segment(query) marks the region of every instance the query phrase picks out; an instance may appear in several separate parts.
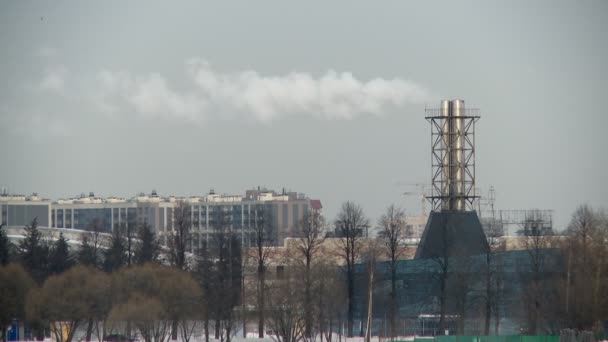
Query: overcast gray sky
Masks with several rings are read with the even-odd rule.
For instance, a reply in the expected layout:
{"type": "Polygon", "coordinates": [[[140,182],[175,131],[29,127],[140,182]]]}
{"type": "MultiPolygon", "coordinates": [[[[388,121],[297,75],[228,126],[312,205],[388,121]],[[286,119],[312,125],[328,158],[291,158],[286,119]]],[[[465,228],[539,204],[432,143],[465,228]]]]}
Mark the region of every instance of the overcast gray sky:
{"type": "Polygon", "coordinates": [[[411,215],[421,211],[418,198],[402,196],[403,191],[417,191],[405,183],[430,182],[430,127],[424,119],[424,106],[436,107],[440,99],[463,98],[468,106],[480,108],[482,117],[477,126],[477,183],[485,194],[491,184],[495,187],[497,209],[554,208],[558,229],[564,226],[579,203],[608,208],[607,100],[608,58],[608,2],[604,1],[348,2],[307,1],[295,4],[282,1],[162,2],[149,1],[53,2],[3,1],[0,6],[0,185],[18,193],[36,192],[53,199],[93,191],[101,195],[127,196],[156,189],[163,194],[192,195],[205,193],[212,187],[219,192],[238,193],[257,185],[278,189],[288,188],[322,200],[329,219],[334,217],[342,201],[354,199],[374,222],[389,203],[404,205],[411,215]]]}

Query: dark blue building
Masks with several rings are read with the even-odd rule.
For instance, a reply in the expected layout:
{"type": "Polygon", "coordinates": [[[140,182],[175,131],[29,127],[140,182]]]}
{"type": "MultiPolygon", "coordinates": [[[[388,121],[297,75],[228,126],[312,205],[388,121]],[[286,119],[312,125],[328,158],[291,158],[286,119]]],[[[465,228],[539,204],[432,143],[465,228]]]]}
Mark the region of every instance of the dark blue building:
{"type": "MultiPolygon", "coordinates": [[[[440,278],[446,276],[446,299],[447,327],[451,333],[468,334],[483,334],[488,277],[488,262],[485,254],[460,257],[449,257],[447,271],[443,271],[444,260],[439,258],[404,260],[398,262],[397,270],[398,334],[403,335],[428,335],[443,334],[438,331],[438,326],[440,307],[440,278]]],[[[499,333],[504,334],[519,333],[527,328],[521,324],[526,321],[526,295],[530,290],[530,284],[535,281],[542,286],[543,302],[550,302],[555,295],[556,285],[561,275],[562,257],[559,249],[543,249],[536,254],[531,250],[520,250],[493,253],[489,266],[491,297],[493,302],[492,332],[494,329],[497,309],[499,320],[499,333]]],[[[373,312],[375,333],[381,335],[386,326],[390,312],[390,304],[391,275],[389,262],[381,262],[376,264],[373,293],[373,312]]],[[[355,317],[364,322],[367,316],[368,268],[367,264],[357,264],[356,269],[355,306],[355,317]]]]}

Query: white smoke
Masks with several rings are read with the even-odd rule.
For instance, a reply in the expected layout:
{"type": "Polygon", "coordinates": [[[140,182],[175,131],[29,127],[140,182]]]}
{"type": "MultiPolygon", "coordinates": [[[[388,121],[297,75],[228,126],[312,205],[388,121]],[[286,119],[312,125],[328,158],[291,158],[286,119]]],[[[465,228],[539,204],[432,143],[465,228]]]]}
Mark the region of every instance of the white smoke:
{"type": "Polygon", "coordinates": [[[163,77],[157,73],[148,75],[144,77],[136,77],[125,71],[119,72],[103,71],[98,74],[97,80],[98,84],[94,97],[103,111],[113,114],[124,112],[129,113],[133,112],[144,117],[150,116],[171,119],[183,119],[191,121],[200,121],[205,115],[205,106],[203,98],[191,92],[180,93],[170,88],[163,77]]]}
{"type": "Polygon", "coordinates": [[[59,67],[47,68],[44,78],[40,81],[38,86],[40,90],[61,93],[65,91],[67,71],[66,67],[60,66],[59,67]]]}
{"type": "Polygon", "coordinates": [[[428,102],[431,96],[429,91],[416,83],[400,79],[388,79],[377,78],[365,82],[357,79],[349,72],[338,73],[332,70],[317,78],[308,73],[294,72],[276,76],[267,76],[251,70],[225,73],[213,69],[209,63],[201,59],[191,59],[188,63],[189,86],[185,89],[178,90],[169,86],[165,78],[157,73],[141,76],[135,76],[127,72],[104,71],[98,75],[98,80],[103,107],[107,110],[118,111],[125,106],[139,115],[183,119],[193,121],[202,121],[214,116],[238,118],[267,122],[290,115],[304,115],[327,119],[352,119],[361,114],[382,115],[386,110],[406,105],[428,102]]]}

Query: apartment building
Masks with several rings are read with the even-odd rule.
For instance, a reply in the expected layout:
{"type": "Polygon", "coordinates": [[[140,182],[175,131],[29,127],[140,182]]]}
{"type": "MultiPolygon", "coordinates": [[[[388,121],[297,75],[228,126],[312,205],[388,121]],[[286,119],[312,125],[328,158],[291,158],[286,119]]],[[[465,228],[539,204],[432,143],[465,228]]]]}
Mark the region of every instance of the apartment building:
{"type": "Polygon", "coordinates": [[[30,224],[36,217],[38,225],[48,227],[51,221],[51,212],[50,208],[51,204],[50,200],[41,198],[35,193],[30,196],[18,195],[10,195],[4,189],[0,195],[0,224],[4,226],[25,226],[30,224]]]}
{"type": "Polygon", "coordinates": [[[204,241],[209,242],[215,232],[217,212],[222,212],[224,217],[229,217],[230,228],[236,236],[240,235],[244,246],[251,246],[251,235],[255,216],[263,213],[269,220],[269,224],[272,229],[273,244],[278,245],[284,238],[297,236],[301,221],[309,210],[321,211],[322,207],[320,200],[310,199],[303,194],[283,191],[279,193],[271,190],[258,188],[246,191],[244,196],[236,195],[216,194],[212,189],[207,195],[178,198],[174,196],[161,197],[154,190],[150,195],[143,194],[127,199],[114,197],[102,198],[97,197],[92,193],[75,198],[57,200],[51,204],[49,226],[56,228],[67,228],[87,230],[95,228],[105,232],[111,232],[113,228],[119,225],[138,225],[145,222],[151,226],[164,241],[173,228],[174,217],[173,210],[179,201],[185,201],[191,208],[192,236],[193,249],[201,247],[204,241]]]}

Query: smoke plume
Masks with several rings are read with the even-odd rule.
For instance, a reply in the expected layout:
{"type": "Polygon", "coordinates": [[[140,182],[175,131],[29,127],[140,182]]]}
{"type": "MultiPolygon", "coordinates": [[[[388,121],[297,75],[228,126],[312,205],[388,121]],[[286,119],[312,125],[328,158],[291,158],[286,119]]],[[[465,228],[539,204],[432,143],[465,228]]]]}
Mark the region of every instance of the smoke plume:
{"type": "Polygon", "coordinates": [[[282,75],[264,75],[252,70],[233,72],[222,72],[214,69],[207,61],[198,58],[187,61],[188,87],[180,90],[170,86],[162,74],[154,73],[142,76],[126,72],[104,71],[98,74],[97,81],[99,86],[98,99],[105,110],[114,112],[122,109],[143,116],[147,116],[194,121],[204,121],[212,117],[234,118],[266,122],[292,115],[302,115],[325,119],[351,119],[363,114],[382,115],[387,109],[396,108],[409,104],[417,104],[429,101],[430,97],[429,91],[416,83],[398,78],[390,79],[377,78],[366,81],[359,80],[351,72],[337,72],[331,69],[319,77],[303,72],[292,72],[282,75]]]}

